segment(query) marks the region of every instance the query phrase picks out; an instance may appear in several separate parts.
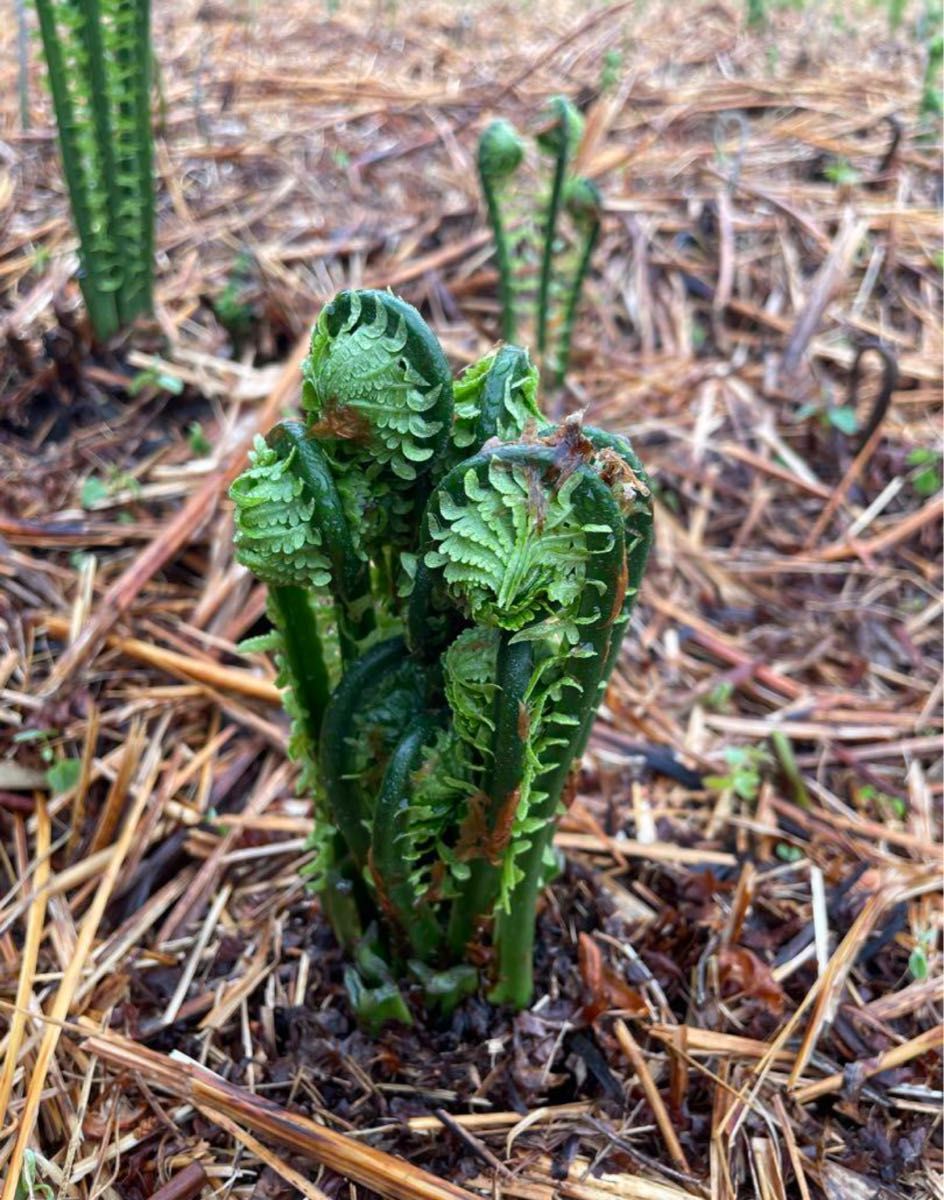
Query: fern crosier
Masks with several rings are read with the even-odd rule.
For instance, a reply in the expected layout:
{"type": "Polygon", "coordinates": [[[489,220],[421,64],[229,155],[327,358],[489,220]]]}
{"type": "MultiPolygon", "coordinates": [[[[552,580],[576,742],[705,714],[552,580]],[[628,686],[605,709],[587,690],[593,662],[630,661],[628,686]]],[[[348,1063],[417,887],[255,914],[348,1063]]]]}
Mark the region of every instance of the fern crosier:
{"type": "Polygon", "coordinates": [[[452,452],[447,461],[452,467],[493,438],[506,442],[514,441],[526,434],[549,429],[550,425],[537,406],[538,373],[525,349],[506,345],[467,368],[456,381],[454,387],[455,415],[451,438],[452,452]]]}
{"type": "Polygon", "coordinates": [[[295,451],[283,458],[257,434],[250,456],[250,466],[233,483],[229,494],[235,505],[235,546],[239,561],[261,579],[270,585],[319,588],[327,586],[331,580],[330,563],[324,549],[321,531],[312,521],[315,505],[303,482],[292,470],[295,451]]]}
{"type": "Polygon", "coordinates": [[[331,449],[337,462],[354,459],[363,465],[388,467],[397,478],[409,484],[430,467],[433,456],[448,437],[448,415],[442,402],[447,385],[431,371],[424,374],[422,361],[410,353],[410,334],[406,313],[397,311],[390,298],[378,293],[343,293],[321,313],[313,334],[310,353],[304,368],[303,404],[314,434],[331,449]]]}
{"type": "Polygon", "coordinates": [[[303,368],[302,404],[308,419],[310,435],[318,441],[331,464],[337,490],[346,509],[349,527],[362,555],[378,557],[385,546],[406,547],[414,535],[414,516],[426,498],[423,479],[447,444],[452,423],[452,377],[441,348],[414,308],[391,294],[378,291],[342,292],[323,309],[312,335],[310,353],[303,368]]]}

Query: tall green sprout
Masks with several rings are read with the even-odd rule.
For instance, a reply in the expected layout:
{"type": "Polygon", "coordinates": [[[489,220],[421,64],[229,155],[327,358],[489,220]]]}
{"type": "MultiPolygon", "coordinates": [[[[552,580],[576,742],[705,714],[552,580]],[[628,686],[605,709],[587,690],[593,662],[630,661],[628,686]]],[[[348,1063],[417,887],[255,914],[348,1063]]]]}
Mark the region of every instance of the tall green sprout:
{"type": "Polygon", "coordinates": [[[292,727],[289,751],[302,765],[302,786],[315,796],[318,885],[325,910],[352,961],[346,976],[351,1000],[367,1023],[410,1016],[399,987],[411,979],[445,1010],[478,984],[475,964],[488,959],[492,999],[522,1007],[532,998],[532,953],[538,896],[548,877],[553,826],[584,749],[635,601],[652,537],[651,501],[645,475],[627,440],[572,422],[552,426],[537,408],[537,373],[524,349],[505,345],[453,379],[439,344],[415,309],[388,293],[342,292],[320,314],[304,371],[303,421],[284,421],[257,442],[249,468],[233,484],[237,557],[267,584],[273,633],[252,645],[275,651],[292,727]]]}
{"type": "Polygon", "coordinates": [[[36,0],[51,92],[55,110],[62,163],[80,248],[80,284],[96,335],[103,339],[152,307],[154,235],[154,200],[150,106],[151,57],[149,0],[36,0]]]}
{"type": "Polygon", "coordinates": [[[524,150],[522,143],[515,130],[506,120],[495,120],[484,131],[478,146],[478,170],[494,237],[499,274],[499,296],[501,307],[501,329],[503,339],[508,342],[514,341],[516,325],[512,257],[499,198],[499,187],[513,176],[522,161],[524,150]]]}
{"type": "Polygon", "coordinates": [[[511,189],[507,184],[523,159],[523,146],[514,128],[505,120],[492,121],[480,137],[478,157],[480,181],[494,238],[499,275],[502,338],[512,341],[518,324],[520,295],[529,289],[529,254],[533,250],[538,260],[537,277],[532,292],[534,301],[535,335],[540,360],[547,376],[562,384],[568,366],[574,321],[600,228],[601,197],[594,183],[572,173],[571,166],[583,133],[583,117],[564,96],[552,99],[547,119],[537,138],[539,148],[553,159],[551,186],[535,229],[529,230],[525,220],[519,239],[525,248],[523,254],[513,253],[506,210],[511,189]],[[561,215],[569,213],[576,238],[562,239],[561,215]],[[560,330],[552,353],[551,344],[555,324],[560,330]]]}

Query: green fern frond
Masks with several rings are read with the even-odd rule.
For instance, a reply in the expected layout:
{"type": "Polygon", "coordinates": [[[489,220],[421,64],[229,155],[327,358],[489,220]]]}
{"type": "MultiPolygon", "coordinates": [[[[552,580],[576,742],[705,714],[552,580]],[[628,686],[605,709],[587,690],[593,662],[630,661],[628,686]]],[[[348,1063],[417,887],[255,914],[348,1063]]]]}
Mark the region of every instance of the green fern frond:
{"type": "Polygon", "coordinates": [[[366,555],[379,557],[387,547],[408,548],[415,535],[414,513],[426,500],[424,479],[448,444],[453,404],[451,375],[440,345],[416,310],[392,294],[376,291],[343,292],[323,309],[312,335],[311,350],[303,369],[302,403],[309,421],[309,429],[329,461],[351,530],[366,555]]]}
{"type": "Polygon", "coordinates": [[[316,329],[304,390],[309,427],[285,420],[255,447],[249,469],[235,482],[237,556],[269,583],[273,634],[249,643],[252,650],[274,649],[292,728],[289,752],[304,764],[300,783],[316,796],[316,865],[324,910],[348,953],[356,950],[364,982],[393,987],[409,956],[413,974],[454,1003],[469,986],[469,970],[450,967],[491,926],[499,971],[493,997],[522,1006],[530,996],[533,916],[554,824],[633,608],[651,536],[651,498],[643,470],[626,440],[570,421],[552,428],[536,408],[536,374],[525,351],[506,345],[443,386],[429,332],[414,311],[382,293],[347,293],[324,311],[316,329]]]}
{"type": "Polygon", "coordinates": [[[574,642],[578,637],[576,606],[585,589],[598,586],[587,574],[587,560],[596,550],[591,548],[586,534],[598,531],[598,526],[585,527],[575,519],[572,496],[581,479],[575,473],[556,491],[546,490],[541,470],[524,463],[509,463],[496,458],[488,463],[484,484],[474,468],[464,472],[462,501],[457,501],[446,486],[436,493],[437,502],[428,515],[430,537],[434,547],[425,553],[425,566],[442,571],[451,599],[465,608],[474,622],[519,631],[535,621],[554,621],[574,642]]]}
{"type": "Polygon", "coordinates": [[[432,458],[446,443],[451,415],[451,376],[441,351],[417,312],[388,294],[377,292],[345,292],[323,309],[312,336],[311,351],[304,368],[303,406],[319,439],[333,450],[337,463],[353,460],[364,466],[375,464],[388,467],[397,478],[409,484],[432,465],[432,458]]]}
{"type": "Polygon", "coordinates": [[[292,470],[294,451],[284,459],[257,434],[250,457],[250,466],[232,483],[229,494],[234,506],[236,559],[263,581],[274,586],[326,587],[331,579],[330,563],[324,550],[321,532],[312,521],[315,505],[314,498],[307,494],[304,483],[292,470]]]}

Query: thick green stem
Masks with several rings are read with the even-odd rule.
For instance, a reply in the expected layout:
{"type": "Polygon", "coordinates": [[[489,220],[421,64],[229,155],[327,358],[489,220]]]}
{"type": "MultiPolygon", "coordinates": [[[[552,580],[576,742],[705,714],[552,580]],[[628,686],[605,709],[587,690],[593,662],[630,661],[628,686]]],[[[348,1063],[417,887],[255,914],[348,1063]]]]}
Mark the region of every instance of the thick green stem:
{"type": "MultiPolygon", "coordinates": [[[[84,15],[81,30],[88,66],[89,104],[94,131],[99,170],[103,178],[98,183],[103,188],[107,203],[108,220],[113,238],[119,234],[121,206],[114,148],[115,140],[110,109],[109,81],[106,76],[106,51],[103,36],[102,14],[99,0],[83,0],[82,9],[84,15]]],[[[118,260],[117,265],[119,278],[122,272],[122,263],[118,260]]],[[[120,288],[115,297],[120,309],[120,288]]],[[[115,250],[116,259],[120,251],[120,243],[115,250]]]]}
{"type": "Polygon", "coordinates": [[[442,932],[430,906],[416,897],[411,880],[411,864],[405,860],[403,852],[404,821],[409,808],[410,776],[421,766],[423,750],[435,728],[434,720],[425,715],[416,719],[401,739],[390,758],[374,811],[370,853],[370,869],[376,885],[382,911],[407,941],[421,961],[428,962],[436,952],[442,937],[442,932]]]}
{"type": "Polygon", "coordinates": [[[499,913],[496,922],[495,939],[498,950],[497,982],[488,995],[494,1004],[507,1004],[518,1010],[528,1007],[533,995],[533,958],[536,929],[536,911],[538,895],[542,884],[544,855],[554,830],[552,809],[548,816],[546,825],[535,835],[531,846],[519,862],[525,875],[513,892],[510,912],[499,913]]]}
{"type": "Polygon", "coordinates": [[[498,915],[495,934],[498,962],[496,983],[489,996],[494,1003],[507,1003],[516,1008],[526,1007],[533,995],[533,953],[537,900],[544,873],[544,854],[552,836],[560,800],[575,765],[588,714],[591,720],[595,709],[604,658],[610,646],[610,628],[603,628],[597,631],[591,643],[593,654],[573,661],[569,675],[579,687],[577,703],[571,702],[579,722],[567,746],[562,749],[557,764],[536,781],[535,790],[545,793],[545,798],[533,812],[541,826],[532,836],[531,845],[517,862],[524,875],[513,890],[507,911],[498,915]]]}
{"type": "Polygon", "coordinates": [[[273,587],[269,589],[270,602],[276,607],[275,620],[282,635],[286,664],[295,694],[303,713],[308,737],[313,745],[317,744],[324,714],[328,705],[330,686],[316,620],[311,604],[310,595],[305,589],[297,587],[273,587]]]}
{"type": "Polygon", "coordinates": [[[449,943],[453,954],[461,955],[472,938],[479,920],[491,908],[498,890],[501,860],[508,843],[519,798],[527,751],[529,724],[526,696],[533,672],[534,660],[533,644],[529,642],[513,643],[509,633],[503,632],[498,653],[494,721],[493,760],[486,772],[484,786],[488,801],[481,819],[476,857],[471,860],[470,874],[454,902],[450,918],[449,943]]]}
{"type": "MultiPolygon", "coordinates": [[[[36,0],[50,86],[57,120],[58,137],[63,170],[70,197],[73,220],[80,240],[82,268],[80,284],[95,334],[105,340],[117,330],[119,323],[112,280],[106,276],[101,231],[97,229],[92,210],[92,190],[99,182],[89,177],[89,165],[84,163],[79,145],[80,128],[77,121],[60,39],[70,36],[57,27],[55,8],[51,0],[36,0]]],[[[75,80],[75,86],[80,89],[83,81],[75,80]]]]}
{"type": "Polygon", "coordinates": [[[150,310],[153,243],[153,194],[150,107],[150,77],[149,8],[147,0],[110,0],[113,15],[111,76],[116,110],[115,122],[120,198],[118,233],[123,260],[122,285],[119,295],[119,306],[123,321],[129,322],[139,315],[150,310]]]}

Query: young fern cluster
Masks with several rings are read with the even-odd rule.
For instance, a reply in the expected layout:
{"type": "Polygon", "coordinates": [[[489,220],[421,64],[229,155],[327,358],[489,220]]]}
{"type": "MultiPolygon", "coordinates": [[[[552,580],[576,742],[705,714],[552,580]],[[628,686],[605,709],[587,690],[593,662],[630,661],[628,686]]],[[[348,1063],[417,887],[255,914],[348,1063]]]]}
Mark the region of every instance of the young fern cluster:
{"type": "Polygon", "coordinates": [[[80,244],[81,287],[96,335],[104,339],[137,316],[151,311],[154,240],[154,211],[150,101],[151,65],[149,0],[36,0],[51,92],[56,115],[63,169],[80,244]]]}
{"type": "Polygon", "coordinates": [[[338,937],[353,959],[347,986],[367,1021],[409,1017],[399,986],[409,976],[446,1009],[478,983],[471,962],[489,962],[492,999],[521,1007],[531,1000],[535,909],[540,888],[549,876],[551,833],[629,621],[651,541],[651,501],[645,475],[627,440],[572,421],[554,427],[536,407],[537,373],[525,350],[505,344],[453,380],[441,348],[416,310],[389,293],[343,291],[323,311],[314,330],[302,388],[305,422],[284,421],[256,444],[249,468],[233,483],[237,557],[268,585],[272,632],[253,646],[275,650],[293,728],[290,751],[303,762],[303,786],[314,793],[318,830],[317,884],[338,937]]]}
{"type": "MultiPolygon", "coordinates": [[[[535,305],[537,348],[543,365],[549,369],[558,384],[562,383],[569,363],[572,335],[580,296],[600,230],[602,199],[598,187],[589,179],[572,173],[571,166],[583,133],[583,117],[564,96],[551,100],[549,120],[537,137],[538,148],[553,159],[553,170],[551,186],[537,233],[540,244],[535,305]],[[562,213],[568,213],[575,238],[575,246],[562,246],[559,226],[562,213]],[[551,324],[559,328],[553,356],[550,352],[551,324]]],[[[478,171],[495,243],[499,280],[502,337],[507,341],[514,340],[518,323],[518,296],[531,289],[531,231],[526,227],[513,233],[506,212],[511,182],[524,158],[524,146],[513,126],[502,118],[489,124],[481,135],[478,150],[478,171]]]]}

